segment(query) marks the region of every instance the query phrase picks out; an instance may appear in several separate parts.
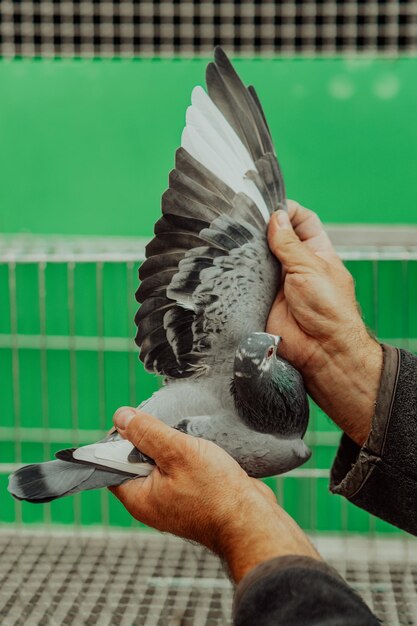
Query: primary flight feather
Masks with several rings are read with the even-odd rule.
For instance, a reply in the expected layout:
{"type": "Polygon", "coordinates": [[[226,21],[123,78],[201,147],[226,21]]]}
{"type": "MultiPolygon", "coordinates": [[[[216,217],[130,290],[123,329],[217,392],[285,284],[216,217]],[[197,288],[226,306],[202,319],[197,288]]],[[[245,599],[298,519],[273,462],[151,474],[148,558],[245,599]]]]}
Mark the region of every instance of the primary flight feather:
{"type": "MultiPolygon", "coordinates": [[[[138,328],[136,339],[145,368],[164,377],[165,385],[140,407],[172,426],[189,434],[211,440],[229,452],[251,476],[260,477],[278,474],[299,466],[309,458],[310,452],[302,440],[308,423],[308,402],[300,373],[276,353],[281,338],[264,332],[269,311],[281,280],[280,265],[268,249],[266,235],[268,221],[274,211],[286,208],[284,184],[268,126],[255,90],[244,86],[222,49],[215,48],[215,62],[208,65],[206,74],[207,92],[200,87],[194,89],[173,171],[169,175],[169,187],[162,197],[162,216],[155,225],[155,236],[146,248],[146,259],[139,271],[141,283],[135,297],[141,305],[135,319],[138,328]]],[[[79,491],[117,485],[136,476],[145,476],[152,471],[154,462],[113,431],[108,437],[92,445],[57,452],[57,460],[22,467],[10,477],[9,490],[16,498],[36,502],[44,502],[79,491]]]]}

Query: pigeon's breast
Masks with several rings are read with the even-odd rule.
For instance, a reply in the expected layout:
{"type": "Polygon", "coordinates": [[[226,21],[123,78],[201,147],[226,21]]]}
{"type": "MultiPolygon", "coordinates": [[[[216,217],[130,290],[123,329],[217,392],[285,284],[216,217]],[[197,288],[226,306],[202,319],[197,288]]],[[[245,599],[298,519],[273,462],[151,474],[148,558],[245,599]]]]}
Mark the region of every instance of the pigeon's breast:
{"type": "Polygon", "coordinates": [[[210,415],[223,412],[228,409],[234,411],[234,405],[230,390],[230,385],[232,378],[231,366],[229,366],[230,375],[181,380],[170,382],[154,394],[140,406],[141,409],[157,417],[170,425],[176,424],[179,419],[201,415],[210,415]]]}

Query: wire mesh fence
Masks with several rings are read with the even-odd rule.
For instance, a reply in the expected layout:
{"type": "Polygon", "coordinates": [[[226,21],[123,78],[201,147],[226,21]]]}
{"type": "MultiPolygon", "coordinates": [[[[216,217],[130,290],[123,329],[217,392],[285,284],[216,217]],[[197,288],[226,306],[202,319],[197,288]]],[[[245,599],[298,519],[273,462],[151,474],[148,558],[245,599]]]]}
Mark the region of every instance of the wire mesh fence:
{"type": "MultiPolygon", "coordinates": [[[[4,493],[8,474],[22,463],[48,460],[59,448],[94,442],[111,424],[111,416],[119,405],[136,405],[158,388],[159,380],[144,371],[137,358],[137,350],[133,340],[137,268],[144,255],[144,240],[135,238],[47,238],[24,236],[2,236],[0,242],[0,370],[0,485],[4,496],[0,513],[0,522],[120,526],[136,524],[115,499],[105,491],[84,493],[39,507],[14,501],[4,493]]],[[[417,351],[417,317],[414,312],[417,299],[417,229],[349,229],[332,227],[331,235],[355,279],[358,299],[366,322],[379,338],[395,345],[417,351]]],[[[339,440],[339,432],[328,418],[313,404],[307,440],[313,451],[312,459],[304,466],[284,476],[267,480],[288,512],[306,529],[311,531],[376,532],[399,532],[392,527],[368,515],[342,499],[328,494],[328,474],[339,440]]]]}
{"type": "MultiPolygon", "coordinates": [[[[0,531],[0,559],[4,566],[0,574],[0,619],[8,626],[224,626],[231,623],[233,588],[217,558],[200,547],[172,537],[143,533],[76,533],[16,533],[0,531]]],[[[415,544],[412,540],[376,540],[371,543],[365,539],[349,538],[344,541],[316,537],[316,544],[324,558],[337,569],[375,612],[384,626],[417,626],[417,564],[415,544]]]]}
{"type": "Polygon", "coordinates": [[[99,2],[92,0],[61,1],[41,0],[24,0],[17,2],[3,0],[0,4],[0,54],[4,56],[113,56],[192,54],[211,54],[213,47],[219,43],[232,52],[247,54],[262,53],[305,53],[332,54],[336,52],[381,52],[395,55],[401,52],[415,52],[417,48],[417,6],[415,0],[346,0],[248,1],[213,0],[201,2],[196,0],[113,1],[99,2]]]}

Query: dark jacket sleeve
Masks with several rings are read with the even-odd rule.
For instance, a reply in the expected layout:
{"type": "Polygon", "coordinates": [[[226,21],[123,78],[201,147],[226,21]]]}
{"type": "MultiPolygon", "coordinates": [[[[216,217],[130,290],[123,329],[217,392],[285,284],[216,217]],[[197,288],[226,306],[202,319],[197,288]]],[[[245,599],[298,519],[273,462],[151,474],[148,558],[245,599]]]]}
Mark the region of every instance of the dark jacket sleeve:
{"type": "Polygon", "coordinates": [[[322,562],[308,557],[292,556],[285,556],[266,561],[252,570],[239,584],[236,591],[233,610],[234,626],[378,626],[380,623],[360,598],[343,580],[334,569],[322,562]]]}
{"type": "Polygon", "coordinates": [[[371,431],[362,449],[344,434],[331,471],[330,489],[334,493],[343,495],[353,503],[380,518],[412,534],[417,535],[417,357],[406,351],[384,345],[384,358],[380,386],[371,431]]]}

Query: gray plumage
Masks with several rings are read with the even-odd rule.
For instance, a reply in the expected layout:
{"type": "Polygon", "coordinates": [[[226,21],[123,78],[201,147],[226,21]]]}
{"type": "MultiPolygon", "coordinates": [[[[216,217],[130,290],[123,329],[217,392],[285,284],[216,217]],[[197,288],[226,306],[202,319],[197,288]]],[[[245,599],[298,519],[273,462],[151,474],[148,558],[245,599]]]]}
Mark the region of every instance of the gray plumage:
{"type": "MultiPolygon", "coordinates": [[[[155,225],[155,236],[146,248],[146,259],[139,271],[141,283],[136,296],[141,305],[135,319],[138,328],[136,339],[145,368],[164,377],[165,385],[140,407],[180,430],[215,442],[231,454],[251,476],[259,477],[282,473],[298,466],[309,458],[310,452],[302,440],[308,421],[308,402],[300,374],[276,353],[280,339],[264,332],[269,311],[280,283],[282,269],[267,247],[266,232],[269,216],[279,208],[286,209],[284,184],[265,116],[253,87],[246,89],[221,48],[215,48],[215,62],[208,65],[206,77],[208,94],[200,88],[194,89],[181,144],[176,154],[175,168],[169,175],[169,188],[162,197],[162,216],[155,225]]],[[[113,485],[152,471],[152,461],[114,433],[101,442],[82,448],[62,451],[57,454],[59,460],[23,468],[11,476],[9,489],[15,497],[35,502],[43,502],[81,490],[113,485]]]]}

